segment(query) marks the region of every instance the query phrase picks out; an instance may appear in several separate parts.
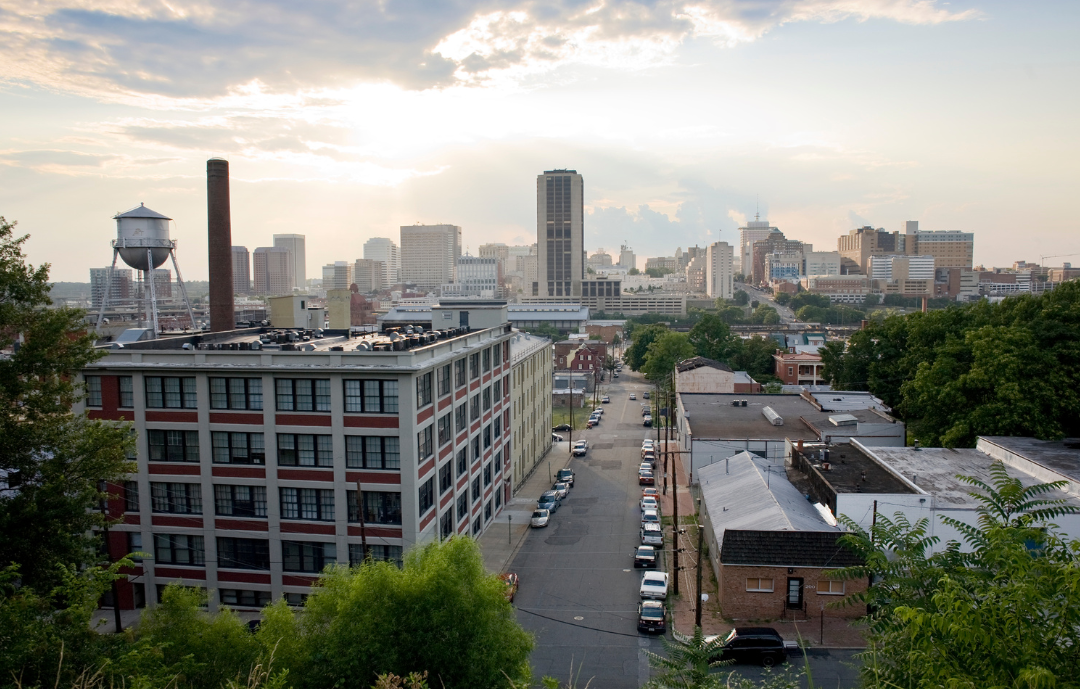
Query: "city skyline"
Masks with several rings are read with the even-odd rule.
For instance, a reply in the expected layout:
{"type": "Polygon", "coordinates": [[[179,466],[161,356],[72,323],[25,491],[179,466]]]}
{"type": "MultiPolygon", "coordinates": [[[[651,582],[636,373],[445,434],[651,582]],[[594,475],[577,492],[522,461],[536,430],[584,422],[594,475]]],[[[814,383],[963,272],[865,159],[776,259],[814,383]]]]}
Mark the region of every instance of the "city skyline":
{"type": "Polygon", "coordinates": [[[1077,179],[1071,112],[1076,110],[1074,26],[1080,9],[1065,2],[1018,8],[1009,4],[814,0],[750,9],[727,5],[649,6],[636,15],[617,2],[583,14],[561,5],[543,16],[530,5],[453,7],[430,17],[404,10],[396,17],[355,12],[338,28],[338,15],[293,7],[261,19],[196,3],[184,11],[126,3],[12,7],[0,78],[0,212],[32,237],[26,248],[32,263],[51,262],[56,281],[87,281],[88,269],[106,264],[112,214],[143,202],[177,219],[173,232],[188,280],[206,279],[205,158],[228,157],[233,175],[233,244],[265,247],[273,234],[306,234],[308,275],[328,261],[357,259],[369,237],[394,237],[400,225],[451,223],[462,227],[466,244],[530,244],[535,236],[535,175],[542,170],[572,167],[588,177],[583,225],[585,247],[632,245],[639,257],[670,255],[673,247],[738,242],[737,228],[760,212],[763,219],[816,247],[832,248],[839,235],[866,224],[892,231],[917,218],[925,229],[976,233],[976,262],[990,266],[1079,251],[1069,200],[1077,179]],[[324,38],[347,30],[377,37],[378,48],[324,38]],[[244,51],[267,43],[281,46],[272,58],[251,60],[244,51]],[[295,13],[308,13],[289,45],[279,45],[278,31],[301,24],[295,13]],[[159,42],[144,41],[151,28],[159,42]]]}

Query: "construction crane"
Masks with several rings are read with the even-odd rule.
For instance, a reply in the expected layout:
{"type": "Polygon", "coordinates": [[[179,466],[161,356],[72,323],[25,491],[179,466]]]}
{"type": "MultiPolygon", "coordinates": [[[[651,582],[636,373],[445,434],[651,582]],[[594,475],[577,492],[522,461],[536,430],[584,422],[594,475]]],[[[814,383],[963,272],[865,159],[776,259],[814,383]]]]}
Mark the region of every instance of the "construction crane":
{"type": "Polygon", "coordinates": [[[1053,283],[1049,279],[1049,271],[1045,263],[1046,259],[1051,258],[1060,258],[1080,256],[1080,252],[1066,254],[1041,256],[1039,265],[1041,269],[1046,269],[1047,282],[1049,282],[1051,290],[1053,287],[1053,283]]]}

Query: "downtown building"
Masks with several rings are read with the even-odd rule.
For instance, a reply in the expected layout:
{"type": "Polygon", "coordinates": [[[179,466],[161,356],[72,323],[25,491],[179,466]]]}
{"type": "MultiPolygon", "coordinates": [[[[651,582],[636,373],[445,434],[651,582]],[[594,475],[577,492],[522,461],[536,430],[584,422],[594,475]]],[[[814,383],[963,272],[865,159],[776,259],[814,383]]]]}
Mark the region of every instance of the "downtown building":
{"type": "Polygon", "coordinates": [[[399,246],[389,238],[373,237],[364,243],[364,260],[380,261],[384,265],[385,272],[380,283],[385,286],[391,286],[399,283],[400,263],[399,246]]]}
{"type": "Polygon", "coordinates": [[[298,289],[302,292],[307,290],[305,235],[297,234],[274,234],[273,239],[273,247],[287,250],[290,254],[290,287],[284,293],[290,292],[294,289],[298,289]]]}
{"type": "Polygon", "coordinates": [[[462,235],[462,227],[447,224],[400,226],[400,282],[413,284],[422,289],[436,289],[444,285],[455,281],[457,260],[461,257],[462,235]]]}
{"type": "Polygon", "coordinates": [[[253,290],[254,294],[273,296],[291,294],[296,284],[293,271],[295,264],[294,257],[289,249],[282,247],[257,247],[252,255],[253,281],[253,290]]]}
{"type": "Polygon", "coordinates": [[[245,246],[232,246],[231,251],[232,262],[233,292],[237,295],[245,295],[251,293],[251,267],[250,254],[248,250],[245,246]]]}
{"type": "MultiPolygon", "coordinates": [[[[137,434],[136,471],[123,486],[111,486],[110,514],[120,522],[110,529],[108,547],[113,559],[134,552],[150,552],[119,585],[122,609],[157,604],[163,586],[175,582],[218,591],[209,604],[256,608],[282,597],[299,605],[325,565],[361,562],[365,549],[375,559],[398,561],[409,547],[458,534],[479,535],[495,520],[510,494],[512,336],[504,305],[442,302],[431,313],[442,329],[409,336],[379,333],[357,340],[343,331],[328,331],[326,337],[303,342],[304,331],[267,328],[157,339],[113,350],[82,372],[89,394],[77,410],[98,421],[130,421],[137,434]]],[[[547,371],[520,378],[527,391],[547,371]]],[[[534,441],[531,411],[525,428],[534,441]]],[[[550,417],[538,421],[547,435],[550,417]]]]}

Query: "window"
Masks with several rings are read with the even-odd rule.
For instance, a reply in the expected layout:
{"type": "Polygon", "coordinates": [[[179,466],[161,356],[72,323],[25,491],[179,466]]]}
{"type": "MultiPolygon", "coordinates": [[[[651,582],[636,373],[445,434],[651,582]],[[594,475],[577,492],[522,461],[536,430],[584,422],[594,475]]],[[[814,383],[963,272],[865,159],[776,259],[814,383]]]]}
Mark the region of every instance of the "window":
{"type": "Polygon", "coordinates": [[[422,516],[434,506],[434,478],[430,478],[421,485],[418,493],[419,497],[419,514],[422,516]]]}
{"type": "Polygon", "coordinates": [[[492,408],[492,404],[491,385],[483,388],[482,392],[483,408],[484,412],[488,411],[492,408]]]}
{"type": "Polygon", "coordinates": [[[819,595],[844,595],[845,591],[845,582],[842,580],[818,580],[817,591],[819,595]]]}
{"type": "Polygon", "coordinates": [[[429,425],[417,433],[418,441],[418,459],[421,461],[432,455],[434,450],[432,438],[433,437],[432,426],[429,425]]]}
{"type": "Polygon", "coordinates": [[[223,516],[256,517],[266,517],[266,490],[263,486],[223,485],[214,485],[216,514],[223,516]]]}
{"type": "Polygon", "coordinates": [[[453,511],[449,510],[442,515],[440,519],[440,538],[445,539],[449,537],[453,534],[453,511]]]}
{"type": "Polygon", "coordinates": [[[494,490],[494,501],[496,510],[501,506],[501,502],[502,490],[501,485],[497,485],[494,490]]]}
{"type": "Polygon", "coordinates": [[[746,583],[746,591],[751,592],[773,592],[773,579],[759,578],[747,578],[746,583]]]}
{"type": "Polygon", "coordinates": [[[451,390],[451,368],[450,363],[437,369],[437,384],[438,388],[437,392],[440,397],[450,394],[451,390]]]}
{"type": "Polygon", "coordinates": [[[439,469],[439,494],[441,495],[453,487],[453,466],[452,462],[448,462],[439,469]]]}
{"type": "Polygon", "coordinates": [[[219,567],[228,568],[268,570],[270,566],[269,548],[267,540],[217,537],[218,561],[219,567]]]}
{"type": "Polygon", "coordinates": [[[334,491],[330,489],[316,489],[280,487],[281,519],[296,519],[330,521],[334,521],[335,517],[334,500],[334,491]]]}
{"type": "MultiPolygon", "coordinates": [[[[367,556],[376,561],[383,561],[394,562],[400,567],[402,563],[402,547],[390,545],[369,544],[367,556]]],[[[354,565],[362,563],[365,558],[362,552],[362,544],[349,544],[349,553],[350,563],[354,565]]]]}
{"type": "Polygon", "coordinates": [[[192,377],[161,377],[151,376],[144,379],[147,408],[197,408],[196,379],[192,377]]]}
{"type": "Polygon", "coordinates": [[[391,380],[344,380],[345,394],[345,411],[357,413],[398,413],[398,382],[391,380]]]}
{"type": "Polygon", "coordinates": [[[793,375],[793,366],[788,366],[788,370],[787,372],[789,376],[793,375]]]}
{"type": "Polygon", "coordinates": [[[205,566],[205,559],[204,540],[202,536],[186,535],[154,534],[155,560],[161,564],[173,564],[199,566],[205,566]]]}
{"type": "Polygon", "coordinates": [[[331,406],[330,397],[330,381],[326,379],[277,379],[275,383],[276,387],[276,408],[280,411],[330,411],[331,406]]]}
{"type": "Polygon", "coordinates": [[[213,463],[249,464],[265,464],[264,438],[262,433],[229,432],[211,432],[213,463]]]}
{"type": "Polygon", "coordinates": [[[346,436],[346,466],[350,468],[389,469],[400,470],[400,445],[399,438],[391,436],[346,436]]]}
{"type": "Polygon", "coordinates": [[[473,523],[472,532],[474,536],[478,536],[481,530],[482,524],[481,517],[478,515],[475,519],[473,523]]]}
{"type": "Polygon", "coordinates": [[[500,365],[502,347],[502,343],[496,343],[492,348],[492,357],[494,366],[497,367],[500,365]]]}
{"type": "MultiPolygon", "coordinates": [[[[363,491],[364,506],[363,521],[365,525],[372,524],[399,525],[402,523],[401,496],[400,492],[376,491],[363,491]]],[[[356,491],[347,491],[348,518],[351,523],[360,523],[360,516],[357,504],[356,491]]]]}
{"type": "Polygon", "coordinates": [[[466,360],[464,357],[453,362],[454,367],[455,387],[459,388],[465,386],[467,382],[466,379],[466,360]]]}
{"type": "Polygon", "coordinates": [[[181,514],[202,514],[201,488],[200,484],[174,483],[151,483],[152,511],[155,512],[181,514]]]}
{"type": "Polygon", "coordinates": [[[138,481],[126,481],[124,484],[124,496],[125,512],[136,513],[140,511],[139,500],[138,481]]]}
{"type": "Polygon", "coordinates": [[[488,500],[485,504],[484,511],[484,517],[485,521],[489,521],[492,517],[492,501],[488,500]]]}
{"type": "Polygon", "coordinates": [[[487,373],[491,371],[491,349],[484,349],[482,352],[483,372],[487,373]]]}
{"type": "Polygon", "coordinates": [[[481,479],[479,475],[473,478],[471,487],[472,501],[474,503],[478,501],[481,497],[481,479]]]}
{"type": "Polygon", "coordinates": [[[211,409],[254,410],[263,410],[262,378],[209,378],[211,405],[211,409]]]}
{"type": "Polygon", "coordinates": [[[142,539],[142,534],[139,532],[127,532],[127,556],[134,561],[139,562],[143,561],[143,557],[136,554],[143,552],[142,539]]]}
{"type": "Polygon", "coordinates": [[[278,466],[310,466],[333,467],[332,435],[288,434],[277,434],[278,452],[278,466]]]}
{"type": "Polygon", "coordinates": [[[103,406],[101,376],[85,376],[86,390],[87,394],[86,399],[86,405],[92,407],[99,407],[103,406]]]}
{"type": "Polygon", "coordinates": [[[485,488],[491,484],[492,478],[492,464],[493,463],[489,462],[483,466],[483,484],[485,488]]]}
{"type": "Polygon", "coordinates": [[[493,398],[495,402],[498,402],[502,396],[502,379],[495,379],[493,386],[493,398]]]}
{"type": "Polygon", "coordinates": [[[308,598],[308,594],[304,593],[284,592],[284,601],[290,606],[303,606],[308,598]]]}
{"type": "Polygon", "coordinates": [[[157,430],[151,429],[147,431],[149,455],[149,461],[195,462],[199,462],[199,435],[197,431],[157,430]]]}
{"type": "Polygon", "coordinates": [[[472,438],[473,457],[473,461],[479,460],[481,456],[480,443],[480,436],[478,435],[472,438]]]}
{"type": "Polygon", "coordinates": [[[509,398],[511,390],[510,383],[510,375],[508,374],[503,377],[503,396],[509,398]]]}
{"type": "Polygon", "coordinates": [[[469,369],[470,379],[478,379],[480,375],[479,365],[480,366],[480,353],[474,353],[469,355],[469,369]]]}
{"type": "Polygon", "coordinates": [[[447,414],[438,419],[437,425],[438,431],[438,443],[440,446],[450,441],[452,437],[451,424],[451,414],[447,414]]]}
{"type": "Polygon", "coordinates": [[[467,516],[469,503],[468,498],[468,490],[459,495],[457,501],[457,518],[459,521],[467,516]]]}
{"type": "Polygon", "coordinates": [[[467,448],[461,448],[457,453],[456,462],[457,468],[456,466],[457,475],[459,478],[467,473],[468,469],[468,456],[467,448]]]}
{"type": "Polygon", "coordinates": [[[432,373],[428,372],[418,376],[416,381],[417,393],[417,409],[432,403],[432,373]]]}
{"type": "Polygon", "coordinates": [[[130,408],[134,407],[133,376],[118,376],[119,386],[120,397],[119,406],[123,408],[130,408]]]}
{"type": "Polygon", "coordinates": [[[501,421],[502,421],[501,417],[497,415],[494,420],[494,435],[495,439],[501,438],[501,421]]]}
{"type": "Polygon", "coordinates": [[[318,543],[287,541],[282,541],[282,558],[284,571],[298,572],[319,573],[328,565],[336,564],[336,545],[332,543],[318,543]]]}
{"type": "Polygon", "coordinates": [[[219,594],[221,604],[226,605],[245,607],[263,607],[267,605],[271,602],[271,595],[269,591],[257,591],[230,589],[220,589],[219,594]]]}
{"type": "Polygon", "coordinates": [[[491,447],[492,443],[492,429],[490,423],[484,427],[483,432],[483,445],[485,450],[491,447]]]}
{"type": "Polygon", "coordinates": [[[480,396],[478,395],[471,396],[469,401],[470,413],[470,421],[477,421],[480,417],[480,396]]]}
{"type": "Polygon", "coordinates": [[[467,408],[464,404],[455,408],[454,412],[455,424],[455,431],[460,432],[466,429],[468,423],[467,414],[467,408]]]}

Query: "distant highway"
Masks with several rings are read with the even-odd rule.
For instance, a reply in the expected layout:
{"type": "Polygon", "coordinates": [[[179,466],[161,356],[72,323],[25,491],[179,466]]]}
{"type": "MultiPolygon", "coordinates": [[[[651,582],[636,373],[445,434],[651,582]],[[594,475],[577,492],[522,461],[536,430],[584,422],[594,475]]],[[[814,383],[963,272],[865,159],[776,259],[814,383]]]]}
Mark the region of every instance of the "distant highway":
{"type": "Polygon", "coordinates": [[[789,308],[780,305],[773,301],[770,294],[752,287],[744,283],[735,283],[735,290],[741,289],[749,295],[751,301],[757,301],[768,305],[777,310],[782,323],[793,323],[796,319],[794,312],[789,308]]]}

